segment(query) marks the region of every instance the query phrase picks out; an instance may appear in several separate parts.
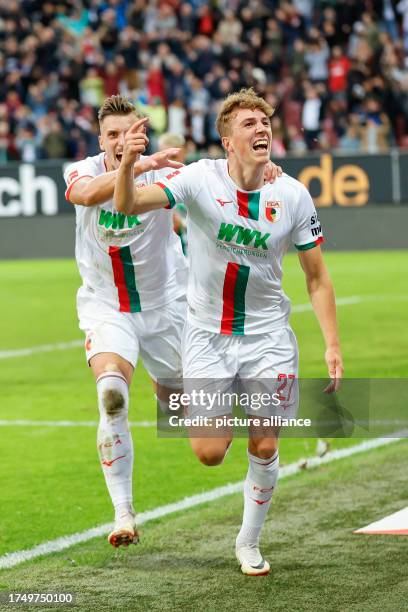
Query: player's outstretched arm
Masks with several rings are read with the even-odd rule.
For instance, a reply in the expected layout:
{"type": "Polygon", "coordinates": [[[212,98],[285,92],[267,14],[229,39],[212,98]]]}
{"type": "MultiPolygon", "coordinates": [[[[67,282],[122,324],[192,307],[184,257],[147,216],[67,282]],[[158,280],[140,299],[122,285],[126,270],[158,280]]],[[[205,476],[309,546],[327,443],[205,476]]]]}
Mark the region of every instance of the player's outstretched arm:
{"type": "Polygon", "coordinates": [[[69,201],[73,204],[87,206],[95,206],[112,199],[115,183],[117,176],[117,170],[115,170],[96,177],[82,177],[74,183],[69,193],[69,201]]]}
{"type": "Polygon", "coordinates": [[[179,168],[184,165],[176,161],[171,158],[180,151],[177,149],[171,148],[152,155],[136,162],[138,155],[136,143],[138,139],[139,122],[136,122],[126,133],[122,158],[115,185],[114,194],[114,202],[117,210],[127,215],[140,213],[164,207],[169,203],[166,193],[161,187],[154,185],[138,189],[134,185],[134,178],[148,171],[166,168],[179,168]]]}
{"type": "Polygon", "coordinates": [[[332,283],[325,264],[323,258],[320,246],[316,247],[299,253],[300,262],[305,274],[308,292],[311,300],[312,305],[322,331],[326,346],[325,358],[328,368],[331,383],[326,387],[325,392],[330,393],[337,390],[341,379],[343,375],[343,364],[337,327],[335,297],[332,283]]]}

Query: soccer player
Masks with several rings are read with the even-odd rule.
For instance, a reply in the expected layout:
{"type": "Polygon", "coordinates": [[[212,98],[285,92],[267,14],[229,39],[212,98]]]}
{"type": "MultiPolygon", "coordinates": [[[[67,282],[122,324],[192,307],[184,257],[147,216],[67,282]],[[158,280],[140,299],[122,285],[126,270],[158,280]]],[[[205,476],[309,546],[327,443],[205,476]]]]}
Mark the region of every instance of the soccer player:
{"type": "MultiPolygon", "coordinates": [[[[325,391],[336,391],[343,369],[336,320],[334,291],[319,247],[323,239],[316,211],[309,193],[301,183],[285,174],[273,184],[264,185],[263,173],[270,156],[272,135],[270,120],[274,110],[251,89],[230,95],[221,106],[217,120],[217,126],[227,159],[215,160],[204,159],[175,172],[172,176],[146,188],[134,189],[133,178],[137,139],[136,128],[127,133],[115,188],[114,200],[117,209],[128,215],[175,205],[179,200],[187,205],[190,261],[188,292],[188,312],[182,347],[184,379],[230,379],[235,377],[255,379],[278,379],[286,406],[297,401],[289,399],[290,390],[298,372],[298,353],[295,337],[289,325],[290,302],[281,287],[283,255],[291,242],[296,246],[312,304],[321,328],[326,346],[325,357],[331,381],[325,391]]],[[[254,435],[250,428],[248,447],[249,467],[245,483],[243,522],[236,541],[236,555],[244,574],[260,575],[269,573],[269,564],[259,552],[259,538],[277,481],[278,471],[278,433],[275,428],[262,435],[254,435]]],[[[221,464],[233,436],[228,429],[222,437],[193,436],[190,443],[196,455],[206,465],[221,464]]],[[[225,406],[218,406],[210,415],[225,414],[225,406]]]]}
{"type": "Polygon", "coordinates": [[[179,168],[182,164],[171,159],[179,149],[171,149],[152,155],[144,173],[144,161],[140,157],[148,142],[145,132],[146,119],[141,119],[135,108],[127,99],[117,95],[106,99],[99,111],[101,153],[69,166],[63,175],[67,184],[66,198],[76,206],[76,257],[82,283],[77,295],[77,305],[80,327],[86,334],[86,357],[95,377],[100,417],[97,439],[99,455],[108,490],[115,509],[115,526],[108,539],[114,547],[138,541],[132,493],[133,445],[128,423],[129,387],[139,354],[154,384],[159,404],[165,409],[169,392],[179,389],[182,378],[180,340],[186,314],[186,288],[187,268],[178,237],[174,234],[172,215],[166,209],[127,217],[115,211],[112,200],[114,187],[123,153],[125,133],[133,126],[138,136],[134,140],[134,173],[139,185],[148,185],[161,178],[160,169],[179,168]],[[163,378],[174,380],[175,389],[162,388],[156,381],[163,378]]]}

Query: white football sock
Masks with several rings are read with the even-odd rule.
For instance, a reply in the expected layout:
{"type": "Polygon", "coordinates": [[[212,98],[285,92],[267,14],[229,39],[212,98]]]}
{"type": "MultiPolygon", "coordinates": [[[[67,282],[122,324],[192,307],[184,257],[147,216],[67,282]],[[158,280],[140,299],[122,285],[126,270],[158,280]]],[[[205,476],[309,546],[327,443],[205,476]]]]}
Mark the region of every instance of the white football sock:
{"type": "Polygon", "coordinates": [[[262,528],[270,505],[273,492],[276,486],[278,476],[279,464],[279,455],[277,450],[272,457],[267,459],[262,459],[252,455],[248,451],[249,467],[246,479],[244,485],[244,509],[242,526],[236,541],[237,546],[250,545],[258,545],[260,532],[262,528]]]}
{"type": "Polygon", "coordinates": [[[121,514],[127,509],[133,512],[132,501],[133,444],[128,422],[129,389],[126,380],[121,372],[104,372],[97,380],[97,389],[100,418],[97,437],[98,450],[107,487],[117,514],[121,514]]]}
{"type": "Polygon", "coordinates": [[[168,400],[164,400],[160,399],[155,393],[155,396],[156,402],[161,411],[164,415],[168,415],[173,413],[170,409],[168,400]]]}

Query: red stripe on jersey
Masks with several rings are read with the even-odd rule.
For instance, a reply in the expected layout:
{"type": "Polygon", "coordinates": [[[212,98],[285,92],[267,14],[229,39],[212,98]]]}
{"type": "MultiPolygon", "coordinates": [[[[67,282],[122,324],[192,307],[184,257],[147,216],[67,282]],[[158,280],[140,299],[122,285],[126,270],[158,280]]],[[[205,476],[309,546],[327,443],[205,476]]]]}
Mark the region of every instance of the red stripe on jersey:
{"type": "Polygon", "coordinates": [[[129,293],[127,288],[122,260],[120,254],[120,247],[114,246],[109,246],[109,254],[111,258],[115,286],[117,286],[120,309],[121,312],[131,312],[129,293]]]}
{"type": "Polygon", "coordinates": [[[249,216],[248,203],[248,194],[246,193],[241,192],[237,189],[238,212],[240,216],[248,218],[249,216]]]}
{"type": "MultiPolygon", "coordinates": [[[[155,184],[164,190],[165,190],[165,185],[162,183],[157,181],[156,183],[155,181],[155,184]]],[[[169,203],[163,208],[170,210],[171,208],[170,203],[169,203]]]]}
{"type": "Polygon", "coordinates": [[[222,334],[232,334],[233,330],[234,314],[234,306],[235,296],[234,298],[235,288],[240,264],[228,262],[227,268],[224,281],[223,292],[223,310],[220,330],[222,334]]]}
{"type": "Polygon", "coordinates": [[[69,184],[65,193],[65,197],[67,201],[70,201],[69,197],[73,186],[80,180],[84,178],[95,178],[94,176],[88,175],[82,175],[84,176],[77,177],[73,182],[69,184]]]}

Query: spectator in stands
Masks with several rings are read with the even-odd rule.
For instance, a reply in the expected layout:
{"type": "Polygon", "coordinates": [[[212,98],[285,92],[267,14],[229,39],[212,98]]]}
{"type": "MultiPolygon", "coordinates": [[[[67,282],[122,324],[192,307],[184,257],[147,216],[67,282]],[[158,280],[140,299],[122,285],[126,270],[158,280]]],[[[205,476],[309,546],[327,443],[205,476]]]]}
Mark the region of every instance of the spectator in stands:
{"type": "Polygon", "coordinates": [[[306,83],[305,88],[305,100],[302,113],[302,123],[304,130],[304,136],[306,145],[308,150],[315,150],[318,146],[318,139],[320,130],[321,110],[322,102],[317,93],[316,87],[310,83],[306,83]]]}
{"type": "Polygon", "coordinates": [[[61,124],[57,119],[52,119],[47,127],[47,132],[44,137],[42,143],[42,148],[46,159],[63,159],[68,157],[68,141],[67,136],[61,124]]]}
{"type": "Polygon", "coordinates": [[[240,50],[240,41],[243,28],[242,24],[232,10],[226,10],[223,19],[219,22],[218,31],[219,40],[222,45],[236,50],[240,50]]]}
{"type": "Polygon", "coordinates": [[[402,27],[403,41],[405,52],[408,53],[408,0],[400,0],[396,7],[397,11],[402,17],[402,27]]]}
{"type": "Polygon", "coordinates": [[[290,153],[296,155],[302,155],[307,152],[306,144],[304,138],[302,134],[296,125],[293,124],[288,127],[288,137],[289,141],[290,153]]]}
{"type": "Polygon", "coordinates": [[[396,3],[391,0],[383,0],[382,5],[382,10],[379,15],[381,28],[383,31],[387,32],[391,40],[396,40],[398,36],[398,32],[396,18],[396,14],[394,4],[396,3]]]}
{"type": "Polygon", "coordinates": [[[82,104],[87,105],[88,104],[96,109],[101,106],[105,97],[104,86],[104,81],[95,68],[88,68],[84,77],[79,83],[80,93],[80,100],[82,104]]]}
{"type": "Polygon", "coordinates": [[[21,125],[18,130],[16,140],[15,142],[21,161],[31,163],[35,162],[38,158],[36,142],[35,137],[35,130],[33,126],[29,124],[25,125],[21,125]]]}
{"type": "Polygon", "coordinates": [[[372,97],[368,97],[365,103],[365,110],[363,114],[362,145],[362,150],[369,153],[374,153],[387,152],[389,149],[389,144],[388,139],[390,123],[388,118],[384,112],[382,112],[379,101],[372,97]]]}
{"type": "Polygon", "coordinates": [[[269,18],[266,23],[265,42],[267,47],[271,50],[275,57],[280,57],[282,53],[283,47],[283,35],[282,30],[279,25],[277,19],[269,18]]]}
{"type": "Polygon", "coordinates": [[[304,73],[306,69],[306,62],[305,55],[306,49],[305,42],[299,37],[295,42],[289,59],[290,63],[291,72],[294,78],[300,78],[304,73]]]}
{"type": "Polygon", "coordinates": [[[187,112],[183,100],[179,98],[175,98],[168,108],[168,128],[170,132],[182,135],[183,137],[186,135],[187,127],[187,112]]]}
{"type": "Polygon", "coordinates": [[[278,115],[274,115],[271,120],[272,133],[273,135],[271,153],[273,158],[278,157],[283,157],[286,155],[287,147],[287,137],[283,123],[281,117],[278,115]]]}
{"type": "Polygon", "coordinates": [[[328,61],[330,53],[328,45],[320,34],[311,38],[305,54],[305,60],[308,66],[308,73],[309,79],[313,82],[326,81],[328,77],[328,61]]]}
{"type": "Polygon", "coordinates": [[[9,127],[7,121],[0,121],[0,164],[6,164],[10,159],[10,149],[9,151],[10,140],[9,127]]]}
{"type": "Polygon", "coordinates": [[[347,79],[350,68],[350,61],[347,56],[343,53],[342,49],[339,45],[335,45],[332,49],[331,54],[331,59],[329,63],[329,77],[328,84],[329,90],[333,95],[342,99],[345,98],[347,87],[347,79]]]}
{"type": "Polygon", "coordinates": [[[360,117],[356,114],[349,114],[347,121],[347,128],[345,133],[339,140],[339,144],[338,148],[340,152],[353,153],[361,151],[362,145],[361,137],[362,129],[360,122],[360,117]]]}

